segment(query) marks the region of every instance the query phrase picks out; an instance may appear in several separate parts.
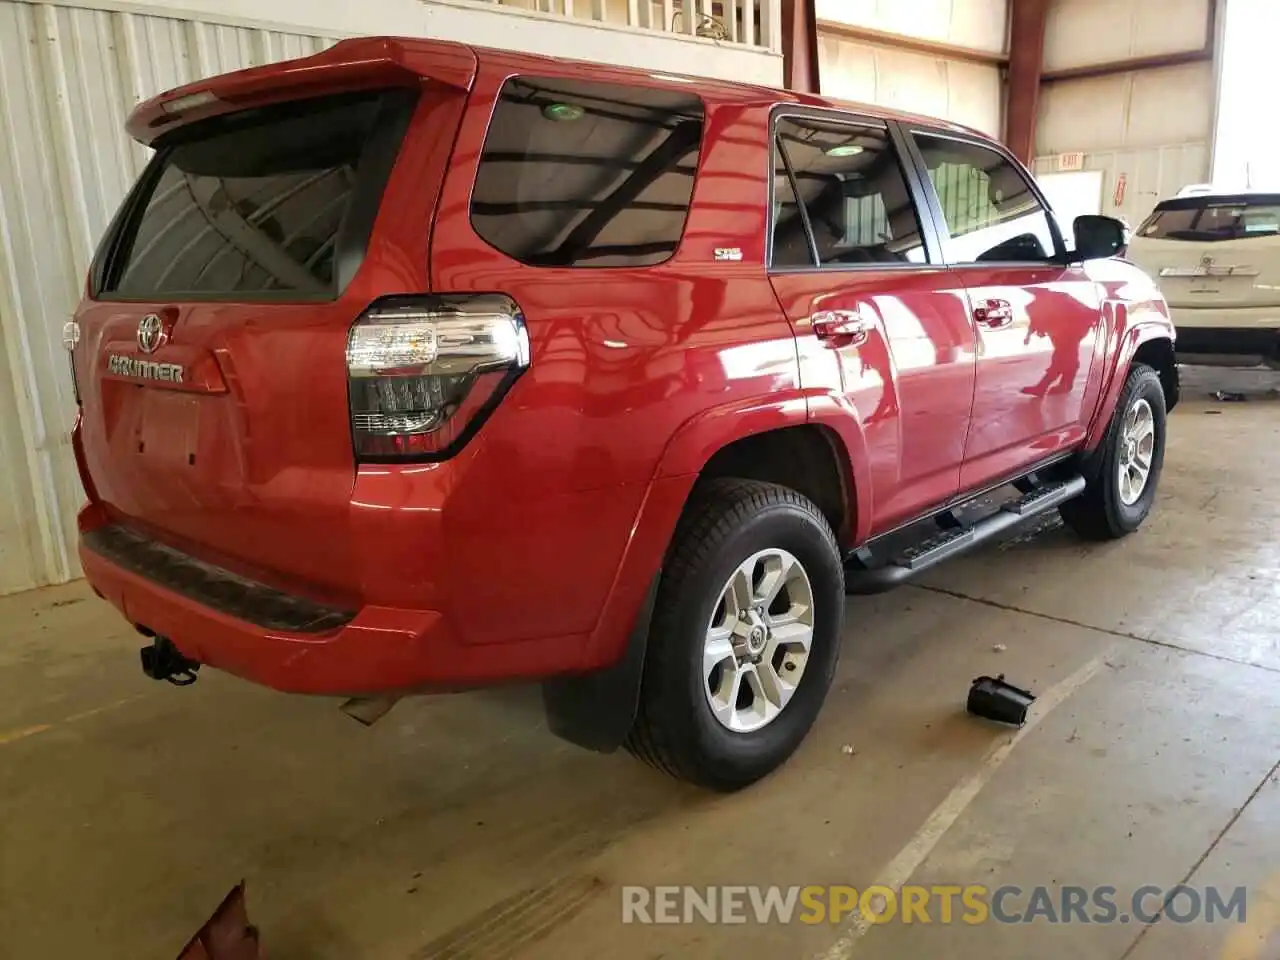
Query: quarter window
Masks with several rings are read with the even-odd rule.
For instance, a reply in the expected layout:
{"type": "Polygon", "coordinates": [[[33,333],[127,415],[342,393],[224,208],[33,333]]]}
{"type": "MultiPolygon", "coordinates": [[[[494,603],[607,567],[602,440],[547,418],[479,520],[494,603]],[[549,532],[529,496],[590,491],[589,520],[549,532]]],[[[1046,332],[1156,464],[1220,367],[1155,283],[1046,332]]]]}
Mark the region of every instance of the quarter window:
{"type": "Polygon", "coordinates": [[[951,263],[1038,262],[1049,260],[1056,252],[1055,236],[1047,212],[1022,172],[999,152],[976,144],[917,133],[915,138],[943,212],[948,237],[944,250],[951,263]]]}
{"type": "Polygon", "coordinates": [[[777,267],[829,267],[926,262],[919,219],[897,155],[885,129],[807,119],[780,120],[774,146],[775,189],[772,266],[777,267]],[[806,216],[802,216],[798,193],[806,216]]]}
{"type": "Polygon", "coordinates": [[[485,241],[512,258],[534,266],[587,267],[646,266],[670,259],[681,240],[691,201],[703,129],[703,106],[695,95],[652,88],[525,77],[509,80],[501,91],[483,150],[472,198],[471,217],[474,229],[485,241]]]}

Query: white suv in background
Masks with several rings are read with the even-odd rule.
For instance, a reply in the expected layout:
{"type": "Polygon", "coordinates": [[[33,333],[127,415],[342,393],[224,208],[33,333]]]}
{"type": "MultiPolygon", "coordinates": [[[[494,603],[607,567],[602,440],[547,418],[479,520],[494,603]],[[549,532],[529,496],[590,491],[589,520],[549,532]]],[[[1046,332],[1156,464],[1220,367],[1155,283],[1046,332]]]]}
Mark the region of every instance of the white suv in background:
{"type": "Polygon", "coordinates": [[[1197,357],[1222,356],[1259,359],[1280,367],[1280,193],[1201,193],[1197,190],[1159,203],[1131,240],[1127,256],[1155,277],[1170,306],[1177,333],[1176,349],[1180,359],[1194,361],[1197,357]]]}

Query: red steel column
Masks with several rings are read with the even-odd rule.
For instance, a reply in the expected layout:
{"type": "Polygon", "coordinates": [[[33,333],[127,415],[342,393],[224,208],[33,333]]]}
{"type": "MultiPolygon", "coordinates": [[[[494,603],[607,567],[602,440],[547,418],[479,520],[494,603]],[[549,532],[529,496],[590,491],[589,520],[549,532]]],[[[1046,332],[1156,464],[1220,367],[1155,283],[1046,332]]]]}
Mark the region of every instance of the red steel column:
{"type": "Polygon", "coordinates": [[[1005,116],[1005,143],[1020,160],[1029,164],[1034,156],[1036,126],[1041,75],[1043,71],[1044,48],[1049,0],[1010,0],[1010,15],[1009,64],[1006,85],[1005,116]]]}
{"type": "Polygon", "coordinates": [[[787,89],[800,92],[820,93],[816,7],[816,0],[782,0],[782,44],[784,60],[784,83],[787,89]]]}

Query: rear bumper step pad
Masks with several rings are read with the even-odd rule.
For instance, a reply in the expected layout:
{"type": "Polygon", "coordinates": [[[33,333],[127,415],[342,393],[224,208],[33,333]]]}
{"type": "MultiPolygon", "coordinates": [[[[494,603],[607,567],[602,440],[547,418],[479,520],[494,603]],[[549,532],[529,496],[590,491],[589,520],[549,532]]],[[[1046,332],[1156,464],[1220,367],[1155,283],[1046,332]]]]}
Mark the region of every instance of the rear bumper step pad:
{"type": "Polygon", "coordinates": [[[109,561],[158,585],[212,609],[265,629],[305,633],[320,633],[341,627],[353,619],[354,613],[338,610],[274,588],[197,559],[119,525],[109,525],[85,533],[82,539],[85,547],[109,561]]]}

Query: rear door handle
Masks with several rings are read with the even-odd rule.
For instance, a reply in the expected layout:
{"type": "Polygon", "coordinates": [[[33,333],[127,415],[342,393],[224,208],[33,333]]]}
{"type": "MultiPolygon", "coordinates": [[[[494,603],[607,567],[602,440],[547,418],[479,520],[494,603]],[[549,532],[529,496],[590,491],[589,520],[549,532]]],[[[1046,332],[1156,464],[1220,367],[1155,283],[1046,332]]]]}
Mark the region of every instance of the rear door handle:
{"type": "Polygon", "coordinates": [[[987,299],[974,307],[973,314],[975,322],[987,329],[1002,329],[1012,325],[1014,318],[1013,310],[1011,304],[1007,301],[995,299],[987,299]]]}
{"type": "Polygon", "coordinates": [[[854,346],[862,344],[868,339],[872,326],[871,322],[855,311],[845,310],[829,310],[814,313],[810,318],[812,333],[819,339],[832,342],[833,346],[854,346]]]}

